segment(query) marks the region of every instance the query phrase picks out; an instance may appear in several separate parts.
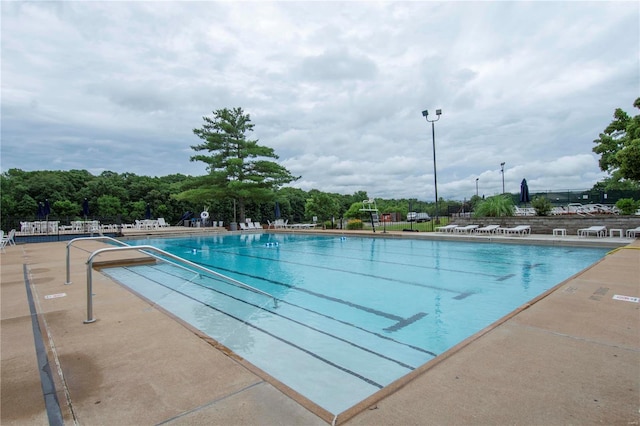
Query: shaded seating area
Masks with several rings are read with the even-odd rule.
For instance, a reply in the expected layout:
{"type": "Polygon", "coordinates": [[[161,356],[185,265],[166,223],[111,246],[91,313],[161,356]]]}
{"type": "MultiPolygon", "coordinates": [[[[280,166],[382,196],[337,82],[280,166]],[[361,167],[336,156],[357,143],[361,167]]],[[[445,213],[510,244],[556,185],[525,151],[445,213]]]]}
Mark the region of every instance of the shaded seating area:
{"type": "Polygon", "coordinates": [[[578,229],[577,234],[580,237],[586,237],[592,235],[596,236],[597,237],[605,237],[607,232],[607,230],[606,226],[593,226],[586,228],[578,229]]]}

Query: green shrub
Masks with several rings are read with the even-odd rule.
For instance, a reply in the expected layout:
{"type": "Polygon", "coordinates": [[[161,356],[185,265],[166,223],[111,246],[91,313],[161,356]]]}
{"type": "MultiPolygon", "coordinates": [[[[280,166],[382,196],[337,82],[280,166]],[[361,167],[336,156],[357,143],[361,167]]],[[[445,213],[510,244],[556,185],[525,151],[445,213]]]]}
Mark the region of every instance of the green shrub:
{"type": "Polygon", "coordinates": [[[535,210],[537,216],[547,216],[552,209],[552,205],[549,199],[543,196],[537,196],[531,201],[532,206],[535,210]]]}
{"type": "Polygon", "coordinates": [[[617,201],[615,205],[620,211],[624,215],[631,215],[635,213],[640,207],[640,201],[635,201],[631,198],[622,198],[617,201]]]}
{"type": "Polygon", "coordinates": [[[328,220],[323,222],[323,229],[332,229],[337,228],[337,223],[334,223],[330,220],[328,220]]]}
{"type": "Polygon", "coordinates": [[[513,216],[514,212],[514,206],[512,197],[508,195],[496,195],[498,196],[488,197],[477,205],[474,211],[474,217],[496,217],[513,216]]]}
{"type": "Polygon", "coordinates": [[[362,230],[363,228],[363,224],[362,220],[358,219],[352,219],[347,222],[347,229],[350,230],[362,230]]]}

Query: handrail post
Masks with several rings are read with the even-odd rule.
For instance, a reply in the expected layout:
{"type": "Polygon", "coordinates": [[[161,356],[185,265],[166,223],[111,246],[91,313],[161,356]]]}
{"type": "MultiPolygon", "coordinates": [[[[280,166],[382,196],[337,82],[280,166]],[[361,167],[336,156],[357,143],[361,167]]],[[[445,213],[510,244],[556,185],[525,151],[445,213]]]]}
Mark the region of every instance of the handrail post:
{"type": "Polygon", "coordinates": [[[91,257],[87,262],[87,319],[83,322],[86,324],[92,323],[97,320],[93,317],[92,300],[92,268],[93,260],[91,257]]]}
{"type": "Polygon", "coordinates": [[[66,247],[66,278],[65,285],[69,285],[71,284],[70,277],[70,242],[66,247]]]}

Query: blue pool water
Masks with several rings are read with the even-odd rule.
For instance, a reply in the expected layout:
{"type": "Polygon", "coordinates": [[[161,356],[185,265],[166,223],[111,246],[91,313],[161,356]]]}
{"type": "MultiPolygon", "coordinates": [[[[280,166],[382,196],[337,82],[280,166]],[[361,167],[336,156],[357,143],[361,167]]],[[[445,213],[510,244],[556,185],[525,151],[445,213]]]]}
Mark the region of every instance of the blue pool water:
{"type": "Polygon", "coordinates": [[[128,242],[133,245],[152,245],[259,289],[278,298],[278,307],[267,297],[211,277],[200,276],[168,264],[107,269],[106,273],[199,329],[247,360],[332,413],[338,414],[472,335],[569,277],[602,258],[608,249],[402,239],[278,234],[244,234],[236,235],[146,239],[128,242]]]}

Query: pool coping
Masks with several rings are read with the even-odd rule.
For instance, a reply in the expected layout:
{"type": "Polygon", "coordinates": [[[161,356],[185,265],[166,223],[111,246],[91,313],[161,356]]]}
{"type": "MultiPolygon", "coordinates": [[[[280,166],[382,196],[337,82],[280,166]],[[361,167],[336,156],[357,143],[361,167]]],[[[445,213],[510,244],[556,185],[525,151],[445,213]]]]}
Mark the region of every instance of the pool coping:
{"type": "MultiPolygon", "coordinates": [[[[253,370],[251,365],[242,367],[259,377],[254,379],[248,378],[241,374],[244,380],[254,384],[241,387],[228,397],[216,400],[210,405],[199,405],[183,411],[184,416],[165,416],[173,425],[196,419],[209,421],[225,419],[227,422],[245,424],[262,424],[265,417],[260,417],[256,413],[260,412],[261,416],[266,415],[261,410],[260,403],[251,397],[251,393],[260,393],[263,400],[278,402],[268,410],[270,415],[272,411],[289,419],[295,419],[294,423],[316,424],[313,418],[304,413],[310,413],[323,424],[329,423],[340,424],[360,424],[417,423],[416,406],[406,406],[402,399],[410,401],[423,382],[430,386],[436,381],[442,368],[457,363],[461,355],[467,356],[478,346],[503,328],[513,327],[513,323],[523,322],[521,317],[528,316],[534,307],[548,304],[550,299],[564,293],[561,289],[566,286],[579,288],[576,292],[582,291],[582,286],[602,286],[602,281],[578,285],[574,282],[584,280],[584,276],[603,268],[609,268],[608,264],[614,259],[626,258],[627,268],[640,264],[637,254],[640,248],[639,240],[613,241],[604,241],[600,240],[587,243],[603,245],[607,247],[632,247],[636,250],[612,250],[615,252],[589,267],[519,308],[515,311],[452,348],[443,354],[400,379],[365,400],[334,417],[329,413],[314,409],[313,404],[309,405],[300,400],[295,392],[291,393],[285,388],[279,386],[272,391],[261,382],[266,376],[259,371],[253,370]],[[282,400],[277,395],[280,391],[303,403],[291,405],[282,400]],[[239,412],[233,408],[238,399],[245,401],[244,412],[239,412]]],[[[48,309],[41,300],[38,315],[43,329],[51,333],[54,344],[48,347],[64,347],[70,344],[67,340],[73,336],[62,336],[57,327],[66,327],[56,322],[58,315],[78,317],[78,303],[65,307],[71,300],[71,287],[64,287],[64,266],[60,260],[64,245],[60,243],[43,243],[42,251],[35,248],[41,244],[30,244],[7,248],[7,252],[1,255],[2,266],[2,322],[3,326],[2,347],[2,398],[3,406],[1,424],[24,424],[24,418],[19,411],[22,406],[20,400],[38,400],[32,393],[38,390],[25,390],[26,394],[17,398],[17,409],[10,408],[12,400],[7,392],[11,388],[8,384],[21,379],[14,375],[25,368],[15,370],[12,364],[13,360],[11,354],[21,349],[29,353],[34,344],[20,340],[16,341],[13,337],[13,333],[5,333],[5,329],[11,331],[15,322],[20,322],[20,318],[28,317],[28,313],[22,312],[24,296],[20,290],[16,291],[12,284],[18,279],[11,275],[13,269],[27,265],[32,271],[34,278],[32,285],[40,296],[61,290],[67,290],[69,298],[55,299],[56,306],[48,309]],[[29,398],[23,397],[29,394],[29,398]]],[[[437,423],[447,423],[446,420],[461,419],[460,423],[465,423],[463,416],[449,417],[441,413],[443,407],[431,407],[427,405],[419,407],[421,414],[437,423]]],[[[525,238],[517,237],[511,238],[509,242],[536,243],[546,244],[581,245],[588,241],[573,241],[569,237],[561,242],[546,238],[537,238],[533,235],[525,238]]],[[[623,403],[629,408],[624,414],[629,421],[634,421],[638,418],[628,414],[632,412],[637,416],[638,385],[636,381],[623,403]]],[[[86,335],[85,351],[95,354],[95,362],[99,362],[102,357],[99,350],[100,340],[86,335]]],[[[629,292],[629,282],[617,283],[616,269],[609,271],[605,281],[612,291],[621,286],[629,292]]],[[[101,333],[111,333],[114,326],[112,313],[101,310],[104,320],[100,327],[101,333]]],[[[482,407],[477,407],[477,413],[485,413],[479,422],[494,423],[502,417],[497,416],[501,409],[495,406],[496,414],[486,413],[482,407]]],[[[622,314],[633,315],[632,332],[638,333],[637,309],[629,313],[629,305],[618,304],[616,308],[626,309],[622,314]]],[[[571,421],[580,423],[580,419],[585,420],[581,423],[589,423],[593,421],[591,410],[584,410],[590,412],[589,416],[576,412],[571,412],[571,421]]],[[[80,418],[87,418],[86,411],[92,409],[90,404],[73,404],[73,398],[70,400],[77,410],[80,418]]],[[[636,338],[630,348],[637,365],[640,349],[636,338]]],[[[121,381],[124,393],[130,393],[130,398],[141,398],[135,392],[127,391],[127,380],[122,376],[121,381]]],[[[60,368],[65,372],[73,371],[75,367],[67,362],[60,362],[60,368]]],[[[515,413],[513,417],[521,423],[531,419],[525,416],[526,409],[522,414],[515,413]]],[[[136,413],[142,423],[157,422],[148,417],[144,417],[146,413],[136,413]]],[[[66,398],[62,389],[65,383],[57,383],[60,400],[64,402],[66,398]]],[[[580,364],[580,359],[585,356],[579,352],[572,355],[572,363],[580,364]]],[[[457,241],[465,240],[492,242],[474,237],[468,238],[445,238],[457,241]]],[[[338,234],[372,236],[371,232],[360,233],[346,231],[338,234]]],[[[78,333],[83,333],[88,330],[74,324],[70,327],[78,333]]],[[[87,254],[74,254],[77,266],[87,254]]],[[[149,310],[148,303],[138,301],[127,301],[136,306],[146,306],[149,310]]],[[[566,423],[567,419],[556,413],[557,417],[551,418],[557,422],[566,423]]],[[[637,294],[640,281],[636,278],[631,287],[637,294]]],[[[72,290],[81,294],[73,296],[76,302],[85,296],[77,288],[72,290]]],[[[109,422],[108,413],[101,409],[100,414],[105,422],[109,422]]],[[[64,412],[66,421],[74,417],[67,408],[64,412]]],[[[74,272],[76,281],[82,282],[82,273],[74,272]]],[[[454,403],[450,408],[453,415],[460,410],[454,403]]],[[[121,292],[114,292],[114,300],[122,299],[121,292]]],[[[607,323],[613,320],[604,316],[598,320],[607,323]]],[[[623,374],[638,373],[638,369],[623,371],[623,374]]],[[[629,366],[628,365],[608,366],[612,368],[623,369],[629,366]]],[[[590,350],[596,352],[602,348],[597,345],[590,350]]],[[[77,390],[69,389],[71,395],[77,396],[77,390]]],[[[238,362],[227,354],[223,356],[236,363],[238,362]]],[[[224,353],[224,348],[216,347],[215,351],[224,353]]],[[[194,335],[193,331],[180,327],[187,333],[194,335]]],[[[207,340],[202,336],[197,336],[196,340],[207,340]]],[[[170,391],[187,392],[183,388],[170,391]]],[[[445,401],[441,405],[445,408],[449,402],[445,401]]],[[[123,407],[112,406],[113,411],[123,407]]],[[[32,370],[37,370],[37,365],[32,365],[32,370]]],[[[326,234],[327,232],[316,232],[314,234],[326,234]]],[[[583,374],[588,377],[588,368],[583,374]]],[[[513,388],[510,393],[518,393],[513,388]]],[[[415,238],[414,234],[406,236],[415,238]]],[[[608,414],[606,409],[600,411],[608,414]]],[[[155,337],[150,335],[144,339],[155,337]]],[[[599,340],[601,336],[591,340],[599,340]]],[[[22,407],[27,411],[33,410],[22,407]]],[[[83,346],[75,342],[78,347],[83,346]]],[[[166,360],[169,364],[173,360],[166,360]]],[[[294,231],[298,233],[306,231],[294,231]]],[[[155,311],[158,307],[152,307],[155,311]]],[[[188,337],[182,337],[189,341],[188,337]]],[[[67,385],[73,387],[73,383],[67,385]]],[[[209,341],[206,345],[211,346],[209,341]]],[[[42,412],[35,417],[41,416],[42,412]]],[[[501,239],[500,242],[507,242],[501,239]]],[[[615,420],[615,417],[608,417],[615,420]]]]}

